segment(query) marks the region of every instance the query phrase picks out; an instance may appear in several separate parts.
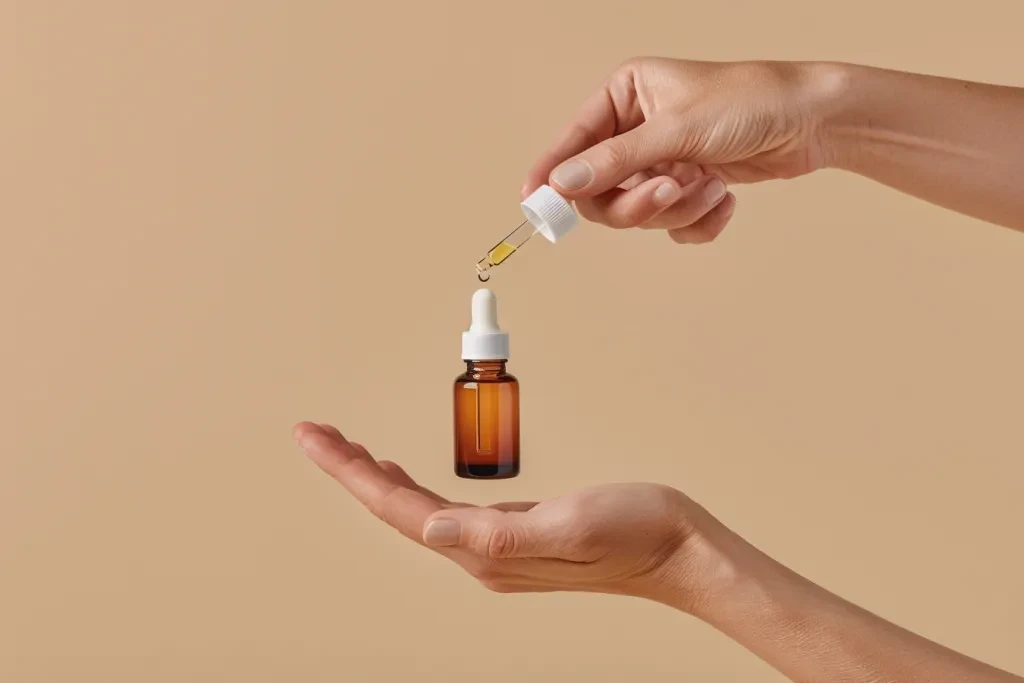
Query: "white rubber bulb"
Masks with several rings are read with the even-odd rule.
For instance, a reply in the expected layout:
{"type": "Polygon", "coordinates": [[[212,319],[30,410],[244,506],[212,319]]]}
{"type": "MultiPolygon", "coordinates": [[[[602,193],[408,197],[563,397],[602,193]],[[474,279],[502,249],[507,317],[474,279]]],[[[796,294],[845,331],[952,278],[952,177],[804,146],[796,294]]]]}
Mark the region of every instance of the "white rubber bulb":
{"type": "Polygon", "coordinates": [[[500,333],[497,314],[497,299],[492,291],[484,287],[475,292],[472,298],[471,330],[476,333],[500,333]]]}
{"type": "Polygon", "coordinates": [[[509,360],[509,335],[501,330],[498,324],[497,309],[497,299],[493,292],[487,289],[479,289],[474,293],[471,303],[471,323],[469,329],[463,333],[462,354],[464,360],[509,360]]]}

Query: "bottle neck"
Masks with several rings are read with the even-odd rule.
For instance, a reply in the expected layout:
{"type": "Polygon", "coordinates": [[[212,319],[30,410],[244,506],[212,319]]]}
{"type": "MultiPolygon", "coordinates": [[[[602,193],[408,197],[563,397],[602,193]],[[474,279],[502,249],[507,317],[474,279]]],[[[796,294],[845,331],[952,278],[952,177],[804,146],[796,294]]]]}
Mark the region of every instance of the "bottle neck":
{"type": "Polygon", "coordinates": [[[466,360],[467,373],[475,375],[482,375],[495,376],[505,374],[507,360],[466,360]]]}

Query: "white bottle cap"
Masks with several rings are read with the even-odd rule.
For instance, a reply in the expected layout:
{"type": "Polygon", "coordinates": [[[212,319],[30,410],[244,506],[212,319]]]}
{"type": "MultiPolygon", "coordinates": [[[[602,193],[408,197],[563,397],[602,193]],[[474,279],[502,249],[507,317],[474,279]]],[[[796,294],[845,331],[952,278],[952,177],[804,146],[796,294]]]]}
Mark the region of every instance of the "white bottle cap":
{"type": "Polygon", "coordinates": [[[498,325],[496,296],[488,289],[478,289],[472,297],[472,315],[470,328],[462,335],[462,359],[467,360],[507,360],[509,356],[509,335],[501,331],[498,325]]]}
{"type": "Polygon", "coordinates": [[[563,237],[574,228],[577,222],[577,216],[571,204],[548,185],[542,185],[521,203],[521,207],[529,222],[533,224],[537,231],[552,243],[556,242],[563,237]]]}

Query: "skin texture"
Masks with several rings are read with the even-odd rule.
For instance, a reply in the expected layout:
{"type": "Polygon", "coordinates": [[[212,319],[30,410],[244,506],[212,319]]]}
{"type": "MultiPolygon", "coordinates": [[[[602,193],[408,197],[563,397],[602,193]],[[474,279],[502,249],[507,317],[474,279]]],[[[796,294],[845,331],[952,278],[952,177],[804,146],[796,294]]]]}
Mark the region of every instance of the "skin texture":
{"type": "Polygon", "coordinates": [[[621,594],[657,601],[704,620],[798,683],[914,683],[1022,683],[1023,679],[954,652],[885,621],[833,595],[778,564],[731,532],[702,508],[677,490],[654,484],[619,484],[598,486],[546,502],[511,502],[482,507],[453,503],[417,484],[397,463],[375,461],[363,446],[349,441],[334,427],[306,422],[296,426],[293,435],[307,455],[377,517],[412,540],[452,560],[489,589],[501,593],[575,591],[621,594]]]}
{"type": "Polygon", "coordinates": [[[1024,90],[841,64],[773,62],[713,63],[643,57],[630,61],[612,73],[575,114],[552,146],[537,159],[522,188],[523,196],[545,182],[574,202],[584,218],[615,228],[661,228],[680,244],[712,241],[726,227],[736,207],[735,197],[724,186],[798,177],[826,167],[852,171],[925,200],[997,224],[1024,231],[1024,90]]]}

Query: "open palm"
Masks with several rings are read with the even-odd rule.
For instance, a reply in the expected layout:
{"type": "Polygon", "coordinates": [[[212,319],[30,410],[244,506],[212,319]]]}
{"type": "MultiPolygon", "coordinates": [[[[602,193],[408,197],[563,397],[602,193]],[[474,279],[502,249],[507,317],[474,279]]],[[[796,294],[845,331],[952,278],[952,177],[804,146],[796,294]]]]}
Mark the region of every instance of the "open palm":
{"type": "Polygon", "coordinates": [[[363,446],[346,440],[334,427],[301,422],[293,434],[310,458],[377,516],[409,538],[449,557],[491,590],[502,592],[583,591],[628,594],[658,599],[667,575],[678,577],[681,563],[693,563],[700,554],[694,551],[702,536],[696,527],[713,523],[705,511],[677,490],[656,484],[613,484],[594,487],[546,502],[512,502],[483,507],[454,503],[417,484],[398,464],[375,461],[363,446]]]}

